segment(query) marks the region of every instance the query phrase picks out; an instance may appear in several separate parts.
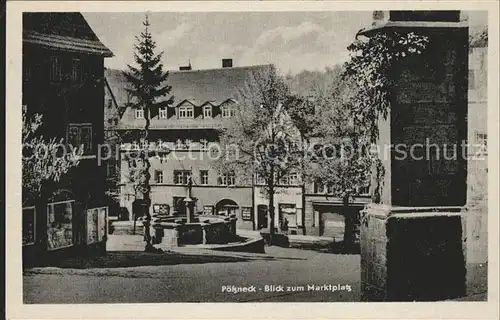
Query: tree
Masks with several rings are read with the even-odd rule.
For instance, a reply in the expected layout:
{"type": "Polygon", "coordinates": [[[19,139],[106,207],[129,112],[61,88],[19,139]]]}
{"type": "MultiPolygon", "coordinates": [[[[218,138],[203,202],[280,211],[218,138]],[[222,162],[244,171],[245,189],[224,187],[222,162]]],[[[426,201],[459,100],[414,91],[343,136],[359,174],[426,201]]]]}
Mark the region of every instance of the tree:
{"type": "Polygon", "coordinates": [[[65,145],[63,139],[52,138],[47,141],[44,137],[37,132],[43,121],[43,116],[39,113],[28,117],[26,108],[22,109],[22,136],[23,150],[22,165],[23,203],[27,201],[47,201],[44,190],[48,182],[58,182],[72,168],[78,166],[79,162],[79,157],[84,149],[76,146],[69,148],[65,145]]]}
{"type": "Polygon", "coordinates": [[[140,141],[142,146],[139,151],[139,159],[131,159],[132,175],[136,176],[137,186],[137,190],[142,196],[145,207],[145,218],[143,222],[145,230],[146,251],[153,249],[151,242],[150,225],[151,217],[150,213],[151,201],[150,194],[151,190],[150,185],[150,154],[148,138],[151,117],[158,113],[159,108],[166,107],[173,103],[173,95],[166,99],[159,99],[168,95],[171,91],[172,87],[166,83],[169,73],[163,71],[162,56],[164,52],[155,53],[156,45],[149,30],[150,23],[147,14],[143,23],[145,30],[136,38],[137,43],[134,47],[134,59],[138,67],[128,66],[128,71],[123,73],[130,86],[126,91],[134,98],[129,107],[144,110],[145,125],[141,133],[140,141]]]}
{"type": "Polygon", "coordinates": [[[250,78],[245,87],[239,89],[238,100],[239,105],[235,113],[235,119],[220,133],[221,155],[214,165],[222,174],[234,174],[243,183],[253,183],[255,179],[263,182],[263,189],[268,199],[268,205],[270,220],[270,243],[272,244],[275,231],[275,210],[274,197],[277,190],[276,184],[287,175],[299,169],[301,151],[298,142],[298,135],[287,113],[291,96],[290,91],[283,78],[278,73],[273,65],[251,74],[250,78]]]}
{"type": "Polygon", "coordinates": [[[469,46],[471,50],[474,47],[487,47],[488,45],[488,28],[486,27],[481,29],[480,29],[469,35],[469,46]]]}
{"type": "Polygon", "coordinates": [[[305,148],[303,152],[303,175],[308,182],[315,183],[325,188],[329,196],[342,199],[343,205],[343,213],[345,218],[344,247],[349,248],[355,243],[356,217],[350,209],[350,203],[353,198],[359,195],[361,189],[369,184],[370,176],[371,159],[367,149],[367,131],[360,127],[359,123],[354,122],[351,112],[352,107],[351,103],[356,90],[348,79],[342,80],[338,69],[328,89],[320,91],[310,99],[301,103],[292,104],[290,113],[303,138],[305,148]]]}

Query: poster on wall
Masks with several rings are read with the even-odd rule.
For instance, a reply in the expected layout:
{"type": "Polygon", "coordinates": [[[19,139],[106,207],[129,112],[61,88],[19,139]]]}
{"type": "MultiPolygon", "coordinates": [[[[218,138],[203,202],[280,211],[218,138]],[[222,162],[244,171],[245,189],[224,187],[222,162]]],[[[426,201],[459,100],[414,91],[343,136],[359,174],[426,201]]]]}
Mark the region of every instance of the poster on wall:
{"type": "Polygon", "coordinates": [[[168,215],[170,210],[169,209],[169,205],[167,204],[154,204],[153,207],[153,212],[158,214],[167,215],[168,215]]]}
{"type": "Polygon", "coordinates": [[[92,244],[98,242],[98,208],[93,208],[95,209],[91,209],[87,210],[86,219],[86,229],[87,233],[86,238],[86,244],[92,244]]]}
{"type": "Polygon", "coordinates": [[[107,222],[108,209],[107,207],[103,207],[98,209],[98,241],[102,241],[104,240],[107,233],[107,225],[106,220],[107,222]]]}
{"type": "Polygon", "coordinates": [[[251,221],[252,219],[252,208],[250,207],[242,207],[241,211],[242,213],[242,219],[244,220],[251,221]]]}
{"type": "Polygon", "coordinates": [[[212,206],[204,206],[203,209],[203,214],[206,215],[213,215],[214,207],[212,206]]]}
{"type": "Polygon", "coordinates": [[[22,213],[22,245],[29,245],[35,243],[36,217],[36,212],[35,207],[26,207],[28,208],[23,208],[22,213]]]}
{"type": "Polygon", "coordinates": [[[73,222],[74,200],[48,204],[47,209],[48,212],[47,217],[47,249],[52,250],[72,246],[73,244],[73,222]]]}
{"type": "Polygon", "coordinates": [[[168,204],[160,204],[159,207],[159,213],[163,215],[169,215],[170,213],[170,208],[168,204]]]}

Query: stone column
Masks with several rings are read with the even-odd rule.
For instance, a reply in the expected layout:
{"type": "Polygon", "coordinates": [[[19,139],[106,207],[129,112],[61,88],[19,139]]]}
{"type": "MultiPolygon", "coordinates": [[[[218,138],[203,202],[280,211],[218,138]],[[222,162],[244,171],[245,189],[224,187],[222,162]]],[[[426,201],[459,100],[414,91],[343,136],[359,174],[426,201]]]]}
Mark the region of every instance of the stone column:
{"type": "Polygon", "coordinates": [[[194,222],[194,201],[192,198],[188,197],[183,201],[185,202],[186,212],[187,223],[191,223],[194,222]]]}
{"type": "Polygon", "coordinates": [[[390,112],[387,119],[379,119],[379,156],[383,163],[374,172],[377,203],[369,205],[362,211],[360,232],[361,248],[361,261],[362,299],[366,301],[427,301],[448,299],[465,295],[465,268],[462,232],[461,213],[466,202],[466,161],[463,156],[464,142],[467,138],[467,119],[468,29],[459,19],[459,11],[438,12],[434,11],[390,11],[373,14],[376,20],[372,28],[360,32],[364,36],[370,37],[377,33],[404,33],[412,32],[428,37],[429,43],[423,53],[402,60],[388,71],[396,84],[391,90],[390,112]],[[456,157],[445,159],[445,146],[449,146],[448,154],[456,146],[456,157]],[[396,151],[399,144],[408,151],[406,158],[396,151]]]}
{"type": "Polygon", "coordinates": [[[237,220],[238,220],[235,214],[232,214],[230,217],[230,231],[232,235],[232,236],[236,236],[237,232],[236,227],[237,220]]]}
{"type": "Polygon", "coordinates": [[[163,244],[168,247],[175,247],[179,246],[180,231],[181,225],[176,223],[172,226],[170,226],[163,232],[168,232],[169,236],[163,236],[162,239],[162,244],[163,244]]]}
{"type": "Polygon", "coordinates": [[[202,244],[207,244],[208,242],[208,229],[210,225],[209,223],[201,223],[202,239],[202,244]]]}

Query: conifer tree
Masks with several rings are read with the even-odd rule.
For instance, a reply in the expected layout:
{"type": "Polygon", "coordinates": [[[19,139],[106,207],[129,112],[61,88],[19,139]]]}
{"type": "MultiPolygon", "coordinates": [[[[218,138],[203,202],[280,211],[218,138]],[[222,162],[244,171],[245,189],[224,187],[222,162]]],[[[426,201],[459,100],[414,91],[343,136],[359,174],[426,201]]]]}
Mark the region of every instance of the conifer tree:
{"type": "Polygon", "coordinates": [[[134,161],[133,170],[137,171],[135,175],[141,177],[138,178],[139,184],[136,190],[142,194],[143,201],[145,208],[145,216],[143,221],[145,234],[146,248],[146,252],[152,249],[150,229],[151,214],[150,216],[151,200],[150,174],[149,171],[151,166],[149,161],[150,153],[149,142],[148,137],[151,118],[156,114],[160,108],[167,107],[173,103],[173,96],[165,98],[170,94],[172,87],[165,83],[170,73],[164,72],[162,60],[163,52],[155,53],[156,46],[149,29],[150,24],[147,14],[144,23],[144,30],[139,37],[136,37],[137,43],[134,47],[134,58],[137,68],[128,64],[128,71],[124,71],[124,75],[129,84],[129,88],[127,90],[132,97],[132,101],[129,106],[135,109],[140,109],[144,110],[145,125],[141,132],[140,138],[141,146],[138,161],[134,161]]]}

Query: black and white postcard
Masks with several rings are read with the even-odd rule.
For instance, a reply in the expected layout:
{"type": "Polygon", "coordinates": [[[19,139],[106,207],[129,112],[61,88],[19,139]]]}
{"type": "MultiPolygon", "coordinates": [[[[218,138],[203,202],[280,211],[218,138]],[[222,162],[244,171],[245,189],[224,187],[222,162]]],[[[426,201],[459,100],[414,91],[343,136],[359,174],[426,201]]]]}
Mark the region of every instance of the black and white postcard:
{"type": "Polygon", "coordinates": [[[439,2],[209,2],[71,2],[7,2],[7,315],[8,319],[57,318],[143,319],[164,318],[293,318],[442,318],[493,319],[498,316],[498,90],[498,2],[439,2]]]}

